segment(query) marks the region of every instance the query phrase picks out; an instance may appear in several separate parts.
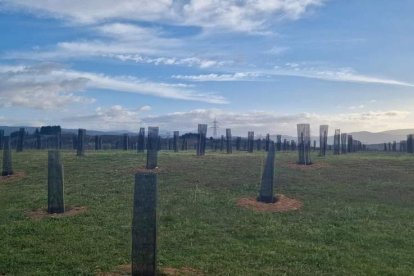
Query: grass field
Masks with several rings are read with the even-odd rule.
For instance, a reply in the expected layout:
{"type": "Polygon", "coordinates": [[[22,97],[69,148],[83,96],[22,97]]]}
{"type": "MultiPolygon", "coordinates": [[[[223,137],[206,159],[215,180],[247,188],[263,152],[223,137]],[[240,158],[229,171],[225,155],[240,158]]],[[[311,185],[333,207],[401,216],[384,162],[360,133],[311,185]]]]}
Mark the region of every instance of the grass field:
{"type": "MultiPolygon", "coordinates": [[[[257,196],[265,152],[228,154],[208,152],[205,157],[199,158],[191,151],[183,153],[159,152],[158,201],[158,254],[159,267],[190,267],[209,275],[414,275],[414,155],[377,153],[358,153],[339,156],[330,155],[323,159],[313,156],[315,163],[324,164],[317,169],[302,170],[286,166],[290,162],[295,162],[297,153],[277,153],[276,168],[276,192],[301,200],[304,205],[301,210],[285,213],[261,213],[235,206],[238,198],[257,196]]],[[[87,152],[87,156],[80,158],[70,151],[63,151],[65,175],[65,205],[87,206],[87,212],[73,217],[51,218],[35,221],[26,217],[25,212],[47,206],[47,151],[27,151],[13,155],[15,171],[26,172],[25,178],[0,183],[0,275],[93,275],[100,271],[112,271],[119,265],[130,263],[133,177],[135,169],[144,166],[145,156],[132,152],[113,151],[87,152]]]]}

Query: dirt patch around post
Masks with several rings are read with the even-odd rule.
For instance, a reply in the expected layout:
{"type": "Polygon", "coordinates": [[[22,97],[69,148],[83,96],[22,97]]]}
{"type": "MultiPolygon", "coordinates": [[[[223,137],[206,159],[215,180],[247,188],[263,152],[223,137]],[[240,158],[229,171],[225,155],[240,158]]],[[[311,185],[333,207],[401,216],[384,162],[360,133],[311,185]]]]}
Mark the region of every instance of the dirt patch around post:
{"type": "Polygon", "coordinates": [[[22,179],[26,177],[26,173],[24,172],[16,172],[11,175],[7,176],[0,176],[0,183],[8,183],[17,180],[22,179]]]}
{"type": "Polygon", "coordinates": [[[79,215],[85,213],[87,210],[87,208],[83,206],[66,206],[65,208],[65,212],[63,213],[56,213],[50,214],[48,213],[46,208],[43,208],[31,211],[26,212],[26,216],[33,220],[37,220],[35,221],[41,220],[47,218],[54,218],[71,217],[79,215]]]}
{"type": "Polygon", "coordinates": [[[324,162],[319,162],[313,163],[309,165],[304,165],[293,162],[288,162],[290,163],[280,163],[280,166],[286,168],[297,170],[312,170],[326,168],[330,167],[329,164],[328,164],[324,162]]]}
{"type": "MultiPolygon", "coordinates": [[[[166,268],[161,268],[157,275],[164,276],[200,276],[204,275],[201,271],[188,267],[178,268],[164,267],[166,268]]],[[[96,276],[112,276],[131,275],[131,264],[123,264],[125,265],[120,265],[115,268],[114,271],[110,272],[97,272],[96,276]]]]}
{"type": "Polygon", "coordinates": [[[257,199],[252,197],[248,198],[242,198],[237,201],[237,206],[247,208],[255,211],[262,212],[285,212],[294,211],[302,208],[303,204],[301,201],[295,199],[289,198],[281,194],[277,194],[276,196],[278,200],[274,203],[265,203],[257,201],[257,199]]]}

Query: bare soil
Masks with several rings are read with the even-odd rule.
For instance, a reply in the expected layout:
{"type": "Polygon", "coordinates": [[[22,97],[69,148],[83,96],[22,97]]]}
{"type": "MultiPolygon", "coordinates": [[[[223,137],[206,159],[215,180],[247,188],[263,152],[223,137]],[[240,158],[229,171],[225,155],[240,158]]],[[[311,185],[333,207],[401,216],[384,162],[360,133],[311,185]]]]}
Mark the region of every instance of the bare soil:
{"type": "Polygon", "coordinates": [[[262,212],[283,212],[294,211],[299,209],[304,205],[300,200],[289,198],[281,194],[277,195],[278,200],[274,203],[266,203],[260,202],[255,198],[242,198],[237,201],[237,206],[247,208],[255,211],[262,212]]]}
{"type": "Polygon", "coordinates": [[[290,163],[281,164],[281,167],[298,170],[312,170],[326,168],[331,167],[326,163],[322,162],[318,162],[308,165],[306,165],[298,164],[294,162],[288,162],[290,163]]]}
{"type": "Polygon", "coordinates": [[[34,220],[41,220],[47,218],[54,218],[69,217],[76,216],[80,214],[87,212],[87,208],[83,206],[66,206],[65,208],[65,212],[63,213],[56,213],[50,214],[48,213],[46,208],[43,208],[31,211],[26,212],[26,216],[34,220]]]}
{"type": "MultiPolygon", "coordinates": [[[[178,268],[165,267],[167,268],[162,268],[158,275],[163,276],[201,276],[204,274],[198,270],[189,267],[185,267],[177,269],[178,268]]],[[[112,272],[99,272],[95,275],[97,276],[116,276],[127,275],[131,275],[131,264],[123,264],[125,265],[120,265],[116,267],[116,269],[112,272]]]]}
{"type": "Polygon", "coordinates": [[[14,174],[9,176],[0,176],[0,183],[8,183],[17,180],[22,179],[27,176],[25,172],[14,172],[14,174]]]}

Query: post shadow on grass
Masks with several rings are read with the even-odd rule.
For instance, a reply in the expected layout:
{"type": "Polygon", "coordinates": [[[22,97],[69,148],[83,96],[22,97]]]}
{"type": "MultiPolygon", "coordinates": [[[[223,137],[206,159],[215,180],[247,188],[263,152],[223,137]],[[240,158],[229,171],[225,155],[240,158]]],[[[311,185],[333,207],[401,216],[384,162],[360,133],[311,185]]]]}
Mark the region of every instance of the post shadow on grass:
{"type": "Polygon", "coordinates": [[[146,169],[155,169],[157,166],[158,157],[159,141],[159,128],[157,127],[148,127],[147,151],[147,158],[146,169]]]}
{"type": "Polygon", "coordinates": [[[157,175],[152,172],[143,172],[135,174],[135,182],[133,208],[132,231],[132,252],[131,256],[132,262],[132,275],[156,275],[156,239],[157,227],[156,216],[157,194],[157,175]]]}
{"type": "Polygon", "coordinates": [[[10,136],[6,136],[4,137],[3,152],[3,159],[2,176],[8,176],[13,174],[12,161],[11,143],[10,142],[11,139],[10,136]]]}
{"type": "Polygon", "coordinates": [[[261,186],[259,195],[257,199],[258,201],[266,203],[273,203],[277,201],[277,199],[274,195],[273,190],[274,175],[275,159],[275,145],[273,141],[272,140],[269,144],[269,149],[267,153],[267,156],[264,167],[261,182],[261,186]]]}
{"type": "Polygon", "coordinates": [[[64,202],[64,185],[63,164],[61,163],[60,150],[49,150],[48,153],[48,213],[62,213],[65,211],[64,202]]]}

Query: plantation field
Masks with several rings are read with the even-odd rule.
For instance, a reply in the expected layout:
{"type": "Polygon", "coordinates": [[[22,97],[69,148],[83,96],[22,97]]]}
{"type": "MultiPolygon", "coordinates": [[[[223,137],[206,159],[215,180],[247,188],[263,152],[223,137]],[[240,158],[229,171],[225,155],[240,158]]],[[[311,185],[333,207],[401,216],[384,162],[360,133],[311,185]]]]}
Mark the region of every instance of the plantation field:
{"type": "MultiPolygon", "coordinates": [[[[303,206],[300,210],[283,213],[264,213],[237,206],[237,199],[257,196],[265,152],[236,152],[232,154],[207,152],[205,157],[196,157],[194,151],[174,153],[163,151],[159,153],[158,194],[158,268],[190,268],[207,275],[414,275],[414,155],[394,153],[359,153],[321,158],[313,153],[314,167],[303,169],[294,165],[298,153],[277,153],[275,191],[303,202],[303,206]]],[[[15,172],[25,172],[24,177],[0,181],[0,275],[95,275],[100,272],[116,271],[117,266],[130,263],[132,203],[134,171],[145,166],[145,155],[130,151],[87,151],[85,157],[76,157],[73,151],[63,151],[65,178],[65,205],[70,206],[82,206],[87,208],[86,212],[72,217],[34,219],[27,217],[28,211],[47,207],[47,151],[27,151],[20,153],[12,152],[15,172]]]]}

